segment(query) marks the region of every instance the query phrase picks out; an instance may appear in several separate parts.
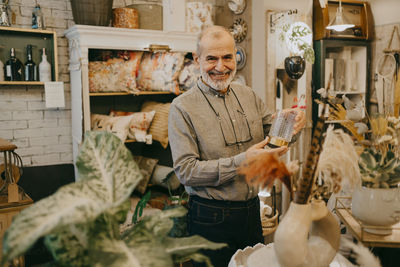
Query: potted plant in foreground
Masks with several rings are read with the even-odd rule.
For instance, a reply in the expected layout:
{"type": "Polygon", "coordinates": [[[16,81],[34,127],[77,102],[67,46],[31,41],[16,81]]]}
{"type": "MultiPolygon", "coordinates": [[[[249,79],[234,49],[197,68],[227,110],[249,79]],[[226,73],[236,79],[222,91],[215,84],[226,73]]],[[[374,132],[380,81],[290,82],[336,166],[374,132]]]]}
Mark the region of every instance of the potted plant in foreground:
{"type": "Polygon", "coordinates": [[[359,165],[362,183],[362,187],[356,189],[353,194],[352,199],[352,209],[353,215],[366,225],[375,226],[365,228],[365,231],[383,235],[392,233],[390,226],[400,221],[400,164],[399,155],[400,149],[399,144],[400,130],[400,119],[393,117],[376,116],[370,120],[372,135],[367,147],[361,154],[359,160],[359,165]]]}
{"type": "Polygon", "coordinates": [[[171,218],[185,216],[186,210],[183,206],[173,209],[167,210],[145,217],[140,222],[120,233],[120,226],[125,220],[127,214],[130,209],[130,196],[133,190],[143,177],[130,152],[120,140],[111,133],[101,131],[99,132],[87,132],[76,162],[79,174],[76,182],[63,186],[54,194],[37,202],[17,215],[10,227],[5,234],[3,242],[3,256],[1,260],[1,266],[6,265],[8,261],[24,253],[41,237],[45,237],[45,243],[52,254],[56,263],[63,266],[173,266],[174,262],[180,262],[190,259],[206,262],[209,267],[211,264],[208,258],[198,253],[198,249],[218,249],[225,245],[211,242],[199,236],[194,236],[182,238],[173,238],[168,235],[173,225],[171,218]]]}

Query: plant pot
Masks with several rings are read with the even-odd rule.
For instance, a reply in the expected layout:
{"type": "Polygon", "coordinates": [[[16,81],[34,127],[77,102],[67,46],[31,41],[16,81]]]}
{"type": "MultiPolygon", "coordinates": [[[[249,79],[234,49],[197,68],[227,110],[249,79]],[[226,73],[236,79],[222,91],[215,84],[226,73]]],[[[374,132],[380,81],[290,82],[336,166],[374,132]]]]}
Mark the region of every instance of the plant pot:
{"type": "Polygon", "coordinates": [[[109,26],[112,18],[112,10],[113,0],[71,0],[71,4],[73,16],[75,24],[91,25],[100,26],[109,26]]]}
{"type": "Polygon", "coordinates": [[[364,230],[371,233],[383,235],[387,235],[392,233],[392,229],[390,227],[400,221],[400,188],[390,188],[386,189],[382,188],[372,188],[362,187],[355,190],[352,197],[352,204],[351,209],[354,216],[367,226],[373,226],[370,228],[366,227],[364,230]]]}
{"type": "Polygon", "coordinates": [[[293,79],[299,79],[304,73],[306,63],[305,62],[304,58],[300,56],[292,56],[290,57],[286,57],[284,62],[285,68],[285,70],[290,78],[293,79]]]}

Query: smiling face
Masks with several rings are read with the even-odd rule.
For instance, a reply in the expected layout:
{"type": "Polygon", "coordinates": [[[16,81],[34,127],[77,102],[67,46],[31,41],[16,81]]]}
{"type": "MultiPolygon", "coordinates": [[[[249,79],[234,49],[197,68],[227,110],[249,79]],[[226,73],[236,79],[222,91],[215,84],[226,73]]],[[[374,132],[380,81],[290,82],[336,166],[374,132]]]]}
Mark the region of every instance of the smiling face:
{"type": "Polygon", "coordinates": [[[212,28],[202,36],[199,46],[199,55],[195,54],[194,57],[195,61],[199,63],[202,79],[207,85],[216,90],[221,92],[225,92],[235,76],[236,70],[236,52],[234,40],[229,33],[219,28],[212,28]]]}

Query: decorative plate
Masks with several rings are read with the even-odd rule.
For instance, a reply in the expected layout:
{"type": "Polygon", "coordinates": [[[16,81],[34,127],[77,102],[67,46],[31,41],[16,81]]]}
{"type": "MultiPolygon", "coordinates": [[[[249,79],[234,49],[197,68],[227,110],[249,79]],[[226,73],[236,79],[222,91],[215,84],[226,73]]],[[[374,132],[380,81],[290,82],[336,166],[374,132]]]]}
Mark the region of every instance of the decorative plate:
{"type": "Polygon", "coordinates": [[[240,19],[236,19],[233,24],[229,29],[232,34],[234,38],[235,42],[239,43],[244,40],[247,34],[247,24],[243,19],[239,18],[240,19]]]}
{"type": "Polygon", "coordinates": [[[246,62],[246,54],[244,49],[240,46],[236,46],[237,50],[236,55],[237,69],[240,70],[245,66],[246,62]]]}
{"type": "Polygon", "coordinates": [[[228,6],[231,11],[235,14],[238,15],[243,13],[246,7],[246,0],[231,0],[228,2],[228,6]]]}

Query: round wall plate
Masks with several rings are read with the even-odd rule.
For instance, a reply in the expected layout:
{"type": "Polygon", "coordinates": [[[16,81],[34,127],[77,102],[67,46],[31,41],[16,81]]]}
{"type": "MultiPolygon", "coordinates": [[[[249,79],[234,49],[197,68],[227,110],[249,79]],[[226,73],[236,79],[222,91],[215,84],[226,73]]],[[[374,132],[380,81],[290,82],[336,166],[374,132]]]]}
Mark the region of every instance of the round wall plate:
{"type": "Polygon", "coordinates": [[[229,29],[232,34],[234,38],[235,42],[239,43],[244,40],[247,34],[247,24],[243,19],[239,18],[240,19],[236,19],[233,24],[229,29]]]}
{"type": "Polygon", "coordinates": [[[231,0],[228,2],[228,6],[229,8],[234,14],[239,15],[243,13],[246,7],[246,0],[231,0]]]}
{"type": "Polygon", "coordinates": [[[239,70],[243,69],[246,63],[246,59],[247,61],[245,50],[240,46],[236,46],[237,50],[236,55],[237,69],[239,70]]]}

